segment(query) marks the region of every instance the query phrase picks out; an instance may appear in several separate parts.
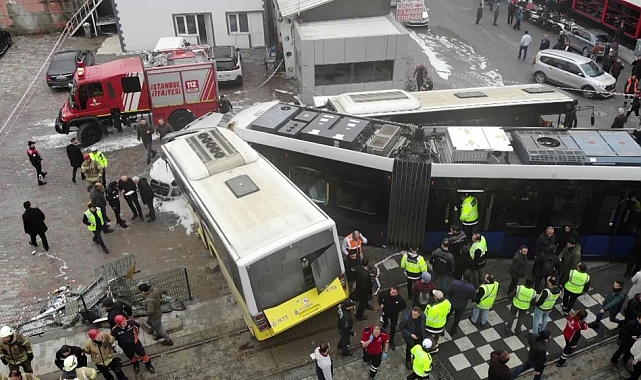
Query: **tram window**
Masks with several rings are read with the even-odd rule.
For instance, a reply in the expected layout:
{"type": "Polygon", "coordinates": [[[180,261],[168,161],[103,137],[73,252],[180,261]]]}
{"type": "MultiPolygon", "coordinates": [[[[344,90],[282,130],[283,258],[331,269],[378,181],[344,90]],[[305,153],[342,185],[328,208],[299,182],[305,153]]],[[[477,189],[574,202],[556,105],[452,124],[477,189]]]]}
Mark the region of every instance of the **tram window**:
{"type": "Polygon", "coordinates": [[[293,183],[297,185],[310,199],[317,203],[324,204],[328,204],[328,190],[329,184],[324,173],[310,168],[300,167],[292,167],[289,172],[289,177],[293,183]]]}
{"type": "MultiPolygon", "coordinates": [[[[334,242],[331,230],[327,230],[294,243],[261,259],[247,267],[247,269],[258,310],[263,310],[277,305],[316,287],[313,270],[314,262],[322,255],[328,251],[334,249],[334,242]]],[[[333,277],[337,277],[340,271],[340,264],[336,258],[338,270],[333,277]]]]}
{"type": "Polygon", "coordinates": [[[604,196],[596,222],[594,226],[594,233],[601,234],[606,234],[611,232],[612,228],[610,225],[610,222],[615,222],[616,212],[620,202],[621,197],[618,195],[608,195],[604,196]]]}
{"type": "Polygon", "coordinates": [[[374,202],[367,197],[373,193],[373,187],[350,181],[343,181],[337,190],[337,206],[341,208],[347,209],[371,215],[375,215],[376,214],[374,202]]]}
{"type": "Polygon", "coordinates": [[[641,203],[638,198],[635,194],[631,194],[631,195],[623,200],[621,205],[621,209],[623,213],[618,232],[619,235],[627,235],[634,234],[637,227],[638,229],[638,224],[641,219],[641,203]]]}
{"type": "Polygon", "coordinates": [[[538,197],[538,193],[529,190],[521,191],[509,189],[501,191],[495,191],[491,192],[492,208],[489,212],[490,216],[489,230],[501,230],[505,228],[531,228],[537,226],[542,207],[538,197]]]}
{"type": "Polygon", "coordinates": [[[560,228],[564,225],[569,225],[573,228],[576,228],[580,227],[586,204],[586,199],[575,197],[556,197],[555,196],[550,218],[551,224],[556,228],[560,228]]]}

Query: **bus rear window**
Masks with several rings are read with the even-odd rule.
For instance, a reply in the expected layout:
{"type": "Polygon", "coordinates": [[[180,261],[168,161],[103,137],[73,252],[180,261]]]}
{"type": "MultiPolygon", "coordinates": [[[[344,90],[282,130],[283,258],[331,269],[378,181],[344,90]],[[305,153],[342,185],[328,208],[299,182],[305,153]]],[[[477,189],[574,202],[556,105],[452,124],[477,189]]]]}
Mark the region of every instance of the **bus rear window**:
{"type": "Polygon", "coordinates": [[[260,311],[279,305],[288,300],[317,287],[323,288],[327,278],[335,279],[340,273],[340,262],[331,230],[326,230],[298,241],[247,266],[247,270],[254,296],[257,308],[260,311]],[[314,268],[319,269],[321,273],[315,273],[314,268]]]}

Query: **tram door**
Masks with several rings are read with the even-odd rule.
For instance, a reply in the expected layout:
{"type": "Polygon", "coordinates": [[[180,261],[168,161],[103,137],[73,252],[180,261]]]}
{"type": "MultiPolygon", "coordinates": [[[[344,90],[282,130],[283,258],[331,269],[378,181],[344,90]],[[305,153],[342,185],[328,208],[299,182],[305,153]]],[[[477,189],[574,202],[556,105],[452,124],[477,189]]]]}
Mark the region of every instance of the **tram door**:
{"type": "MultiPolygon", "coordinates": [[[[479,232],[483,229],[484,221],[487,216],[483,209],[485,191],[477,189],[456,189],[456,198],[453,210],[454,211],[452,224],[458,224],[467,236],[468,240],[471,239],[472,232],[479,232]],[[460,218],[463,212],[463,203],[469,202],[472,209],[475,209],[478,214],[476,221],[465,221],[460,218]],[[469,201],[465,199],[470,198],[469,201]]],[[[470,219],[469,217],[463,219],[470,219]]]]}
{"type": "Polygon", "coordinates": [[[592,254],[625,257],[631,250],[635,237],[635,233],[641,219],[641,204],[635,193],[627,191],[622,194],[607,194],[602,197],[600,211],[595,223],[593,234],[587,237],[584,247],[585,254],[592,254]]]}

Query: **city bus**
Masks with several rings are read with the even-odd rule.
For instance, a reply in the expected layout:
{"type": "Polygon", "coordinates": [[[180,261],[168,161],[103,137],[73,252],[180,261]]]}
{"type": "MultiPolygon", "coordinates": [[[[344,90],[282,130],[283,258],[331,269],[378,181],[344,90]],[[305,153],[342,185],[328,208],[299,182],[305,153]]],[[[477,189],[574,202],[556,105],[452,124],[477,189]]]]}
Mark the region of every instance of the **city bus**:
{"type": "Polygon", "coordinates": [[[562,90],[542,84],[528,84],[507,86],[441,90],[409,93],[401,90],[388,90],[348,93],[335,96],[316,97],[314,106],[349,115],[386,119],[398,122],[420,125],[456,125],[528,127],[543,126],[563,126],[568,129],[576,126],[576,113],[577,99],[562,90]]]}
{"type": "Polygon", "coordinates": [[[180,135],[169,139],[162,147],[163,156],[191,210],[199,233],[212,255],[217,259],[224,277],[243,312],[245,322],[256,339],[263,340],[274,336],[316,315],[346,299],[348,294],[336,226],[332,219],[304,194],[292,182],[232,131],[224,128],[213,127],[182,131],[180,135]]]}
{"type": "Polygon", "coordinates": [[[512,257],[522,243],[534,247],[537,237],[550,225],[558,230],[566,225],[579,230],[584,258],[620,259],[629,254],[639,231],[639,201],[636,195],[641,195],[641,148],[626,130],[564,130],[549,128],[470,127],[466,126],[431,127],[422,128],[390,121],[358,117],[296,105],[271,102],[255,105],[234,116],[228,126],[271,162],[329,215],[335,220],[340,236],[356,229],[362,232],[372,245],[405,247],[418,246],[428,253],[438,246],[452,224],[459,224],[459,212],[462,195],[470,194],[478,199],[480,217],[477,227],[487,239],[490,254],[500,257],[512,257]]]}

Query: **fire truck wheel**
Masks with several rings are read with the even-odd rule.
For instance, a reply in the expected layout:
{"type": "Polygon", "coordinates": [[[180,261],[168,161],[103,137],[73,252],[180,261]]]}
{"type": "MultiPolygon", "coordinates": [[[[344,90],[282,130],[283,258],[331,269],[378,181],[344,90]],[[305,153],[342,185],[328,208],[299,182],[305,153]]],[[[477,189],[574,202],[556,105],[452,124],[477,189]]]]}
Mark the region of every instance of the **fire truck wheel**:
{"type": "Polygon", "coordinates": [[[181,109],[182,110],[177,110],[171,113],[169,117],[169,122],[175,130],[180,130],[190,123],[194,120],[194,116],[189,112],[185,110],[181,109]]]}
{"type": "Polygon", "coordinates": [[[100,128],[96,123],[92,122],[87,122],[80,125],[78,129],[77,135],[79,139],[83,146],[88,146],[92,145],[96,143],[100,140],[102,136],[102,132],[100,128]]]}

